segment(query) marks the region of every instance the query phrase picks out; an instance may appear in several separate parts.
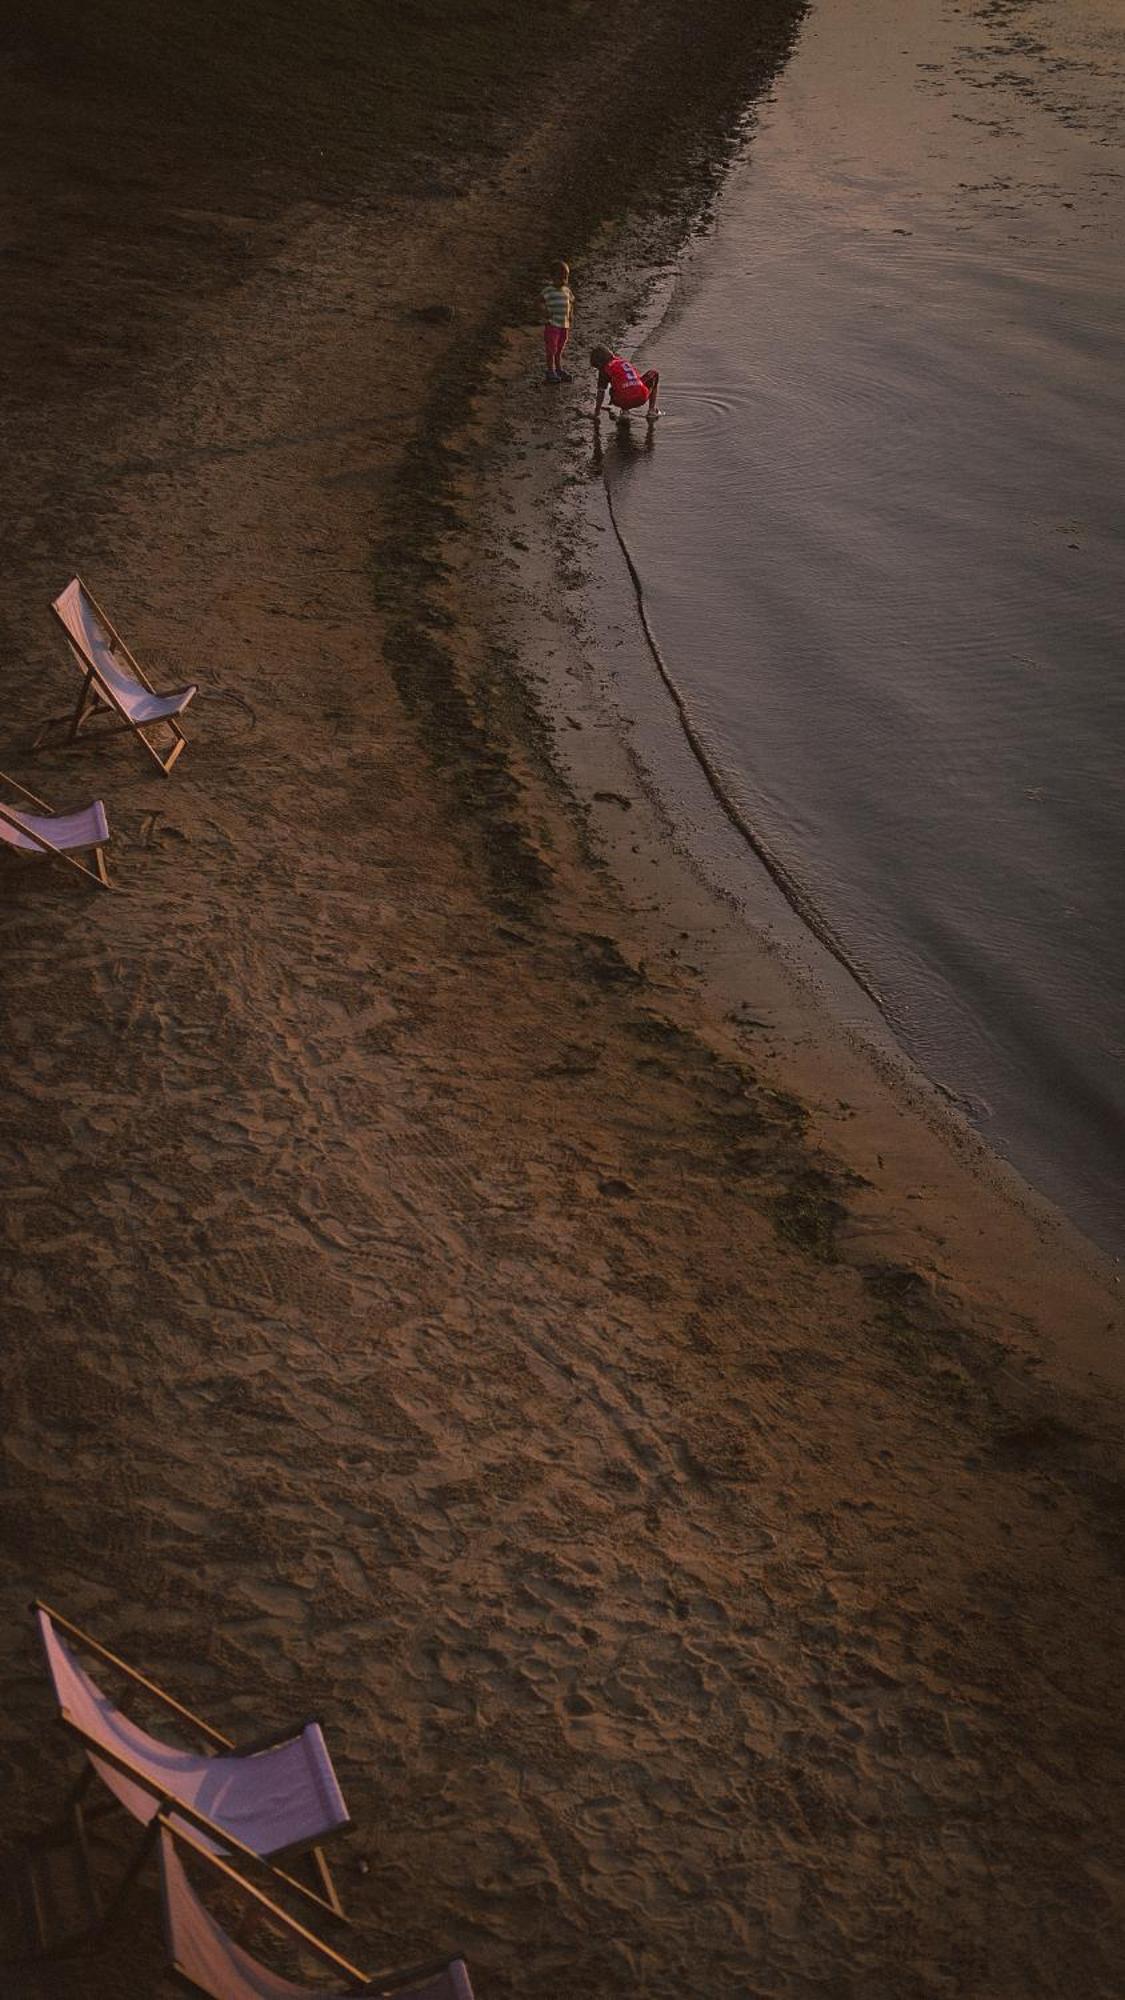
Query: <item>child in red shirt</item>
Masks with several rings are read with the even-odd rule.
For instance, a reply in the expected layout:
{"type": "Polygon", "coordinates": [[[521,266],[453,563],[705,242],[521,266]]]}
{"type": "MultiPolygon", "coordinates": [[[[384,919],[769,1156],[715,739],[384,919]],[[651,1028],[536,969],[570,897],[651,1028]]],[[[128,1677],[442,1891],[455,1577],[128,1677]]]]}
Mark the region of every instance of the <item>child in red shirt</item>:
{"type": "Polygon", "coordinates": [[[647,406],[647,419],[650,424],[658,419],[661,413],[657,405],[659,374],[658,370],[648,370],[641,376],[632,364],[600,344],[590,351],[590,365],[598,370],[598,382],[594,416],[599,417],[607,392],[611,409],[625,414],[647,406]]]}

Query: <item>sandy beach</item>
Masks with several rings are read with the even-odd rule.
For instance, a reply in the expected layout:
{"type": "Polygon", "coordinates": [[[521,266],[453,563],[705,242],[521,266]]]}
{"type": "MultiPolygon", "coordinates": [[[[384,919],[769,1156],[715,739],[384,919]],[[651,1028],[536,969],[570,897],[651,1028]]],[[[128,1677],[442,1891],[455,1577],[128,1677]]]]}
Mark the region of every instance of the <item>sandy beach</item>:
{"type": "MultiPolygon", "coordinates": [[[[5,994],[0,1778],[8,1924],[17,1842],[55,1813],[77,1767],[55,1723],[26,1604],[41,1595],[236,1737],[320,1716],[356,1827],[335,1855],[355,1959],[377,1965],[462,1948],[480,2000],[519,1996],[1000,2000],[1121,1990],[1122,1325],[1116,1273],[852,1039],[709,905],[630,775],[586,669],[597,649],[555,510],[571,414],[545,405],[532,305],[543,260],[567,250],[609,319],[628,311],[634,257],[669,252],[718,173],[737,109],[783,57],[796,8],[624,4],[609,27],[578,5],[532,39],[515,0],[464,10],[334,7],[316,31],[296,11],[169,9],[160,37],[122,0],[98,22],[55,5],[23,31],[4,88],[14,147],[4,268],[10,501],[2,768],[58,805],[106,799],[114,895],[6,859],[0,892],[5,994]],[[184,756],[166,782],[127,738],[32,741],[79,691],[46,607],[78,570],[158,681],[199,680],[184,756]],[[574,664],[574,792],[531,694],[548,645],[574,664]],[[732,1015],[734,990],[777,1024],[767,1039],[732,1015]]],[[[82,1959],[2,1973],[12,2000],[169,1994],[151,1874],[125,1923],[82,1959]]]]}

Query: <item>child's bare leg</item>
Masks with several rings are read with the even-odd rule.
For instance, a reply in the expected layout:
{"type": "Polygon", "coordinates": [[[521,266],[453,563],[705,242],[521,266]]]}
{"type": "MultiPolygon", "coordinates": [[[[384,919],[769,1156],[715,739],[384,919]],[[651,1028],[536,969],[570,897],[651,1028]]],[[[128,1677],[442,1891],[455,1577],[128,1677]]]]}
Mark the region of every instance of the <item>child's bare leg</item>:
{"type": "Polygon", "coordinates": [[[647,420],[651,422],[657,419],[661,414],[658,406],[659,370],[648,370],[641,378],[649,393],[647,420]]]}

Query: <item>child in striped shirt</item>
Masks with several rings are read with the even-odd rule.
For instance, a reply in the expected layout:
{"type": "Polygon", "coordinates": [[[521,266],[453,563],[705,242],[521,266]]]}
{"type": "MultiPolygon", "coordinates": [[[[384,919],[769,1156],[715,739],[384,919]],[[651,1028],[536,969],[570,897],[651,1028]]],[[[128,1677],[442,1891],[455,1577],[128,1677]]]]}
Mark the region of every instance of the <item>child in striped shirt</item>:
{"type": "Polygon", "coordinates": [[[544,286],[541,294],[544,310],[544,338],[546,358],[546,379],[550,384],[570,381],[573,377],[562,367],[562,358],[569,338],[574,302],[574,296],[569,284],[570,269],[566,262],[561,261],[553,268],[551,281],[544,286]]]}

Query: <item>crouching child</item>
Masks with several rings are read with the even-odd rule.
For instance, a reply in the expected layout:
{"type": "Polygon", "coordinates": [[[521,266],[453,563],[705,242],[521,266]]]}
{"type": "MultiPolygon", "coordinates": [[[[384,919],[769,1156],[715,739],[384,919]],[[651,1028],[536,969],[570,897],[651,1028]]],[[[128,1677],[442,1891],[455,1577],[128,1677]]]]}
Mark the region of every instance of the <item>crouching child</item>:
{"type": "Polygon", "coordinates": [[[646,409],[648,423],[656,421],[661,414],[658,405],[659,371],[652,369],[640,374],[631,363],[601,344],[590,350],[590,365],[598,370],[598,378],[594,417],[599,417],[607,395],[611,411],[627,415],[637,410],[646,409]]]}

